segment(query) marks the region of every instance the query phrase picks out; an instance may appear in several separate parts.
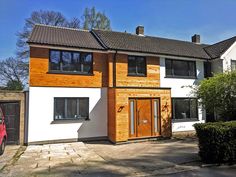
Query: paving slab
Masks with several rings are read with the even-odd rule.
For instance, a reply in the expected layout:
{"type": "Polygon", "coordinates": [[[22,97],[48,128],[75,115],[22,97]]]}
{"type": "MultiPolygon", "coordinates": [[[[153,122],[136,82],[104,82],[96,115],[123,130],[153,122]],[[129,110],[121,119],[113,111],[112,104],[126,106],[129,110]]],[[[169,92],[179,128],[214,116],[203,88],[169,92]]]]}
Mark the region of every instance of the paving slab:
{"type": "MultiPolygon", "coordinates": [[[[9,177],[16,177],[33,176],[38,177],[42,176],[71,177],[77,176],[90,177],[133,176],[196,176],[205,174],[210,175],[209,170],[201,168],[201,163],[199,162],[197,142],[193,140],[189,141],[179,140],[170,140],[168,141],[159,141],[114,145],[108,142],[104,142],[82,143],[83,142],[70,143],[52,144],[35,146],[28,146],[24,152],[13,164],[6,167],[0,174],[0,176],[9,177]]],[[[213,177],[217,177],[217,174],[229,174],[229,172],[218,173],[213,177]]],[[[230,168],[230,175],[235,169],[230,168]]]]}
{"type": "Polygon", "coordinates": [[[0,172],[1,170],[6,164],[10,162],[16,153],[20,146],[16,145],[7,145],[5,149],[5,150],[4,154],[0,156],[0,172]]]}

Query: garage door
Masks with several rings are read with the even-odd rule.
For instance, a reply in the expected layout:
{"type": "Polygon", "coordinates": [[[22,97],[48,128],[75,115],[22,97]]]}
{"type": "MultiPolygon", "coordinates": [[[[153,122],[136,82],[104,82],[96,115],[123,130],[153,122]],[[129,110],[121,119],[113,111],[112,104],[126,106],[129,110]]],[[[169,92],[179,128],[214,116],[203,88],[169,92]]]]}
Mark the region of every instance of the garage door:
{"type": "Polygon", "coordinates": [[[0,103],[1,106],[5,117],[6,127],[8,137],[7,139],[7,143],[10,144],[19,144],[19,130],[20,110],[20,106],[19,102],[6,102],[4,103],[0,103]]]}

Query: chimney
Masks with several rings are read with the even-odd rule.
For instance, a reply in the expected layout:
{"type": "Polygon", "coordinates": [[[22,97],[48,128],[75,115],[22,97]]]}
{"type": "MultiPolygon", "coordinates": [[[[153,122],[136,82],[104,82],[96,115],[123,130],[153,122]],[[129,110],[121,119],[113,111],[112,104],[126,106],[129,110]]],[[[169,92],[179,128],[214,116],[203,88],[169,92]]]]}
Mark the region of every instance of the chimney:
{"type": "Polygon", "coordinates": [[[196,34],[192,36],[192,42],[198,44],[200,44],[200,35],[196,34]]]}
{"type": "Polygon", "coordinates": [[[144,27],[139,25],[139,26],[136,27],[136,33],[137,35],[144,36],[144,27]]]}

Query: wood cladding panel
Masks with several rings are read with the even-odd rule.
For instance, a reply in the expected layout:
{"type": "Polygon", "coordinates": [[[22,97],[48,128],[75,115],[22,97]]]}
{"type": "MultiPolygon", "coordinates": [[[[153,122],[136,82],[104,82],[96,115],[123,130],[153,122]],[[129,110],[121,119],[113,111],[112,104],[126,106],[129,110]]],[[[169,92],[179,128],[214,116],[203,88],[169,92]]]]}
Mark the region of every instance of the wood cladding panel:
{"type": "Polygon", "coordinates": [[[56,74],[48,73],[49,69],[49,49],[35,48],[31,47],[30,54],[30,81],[29,85],[32,86],[37,86],[70,87],[106,87],[108,83],[107,64],[107,54],[101,53],[93,53],[93,75],[88,75],[66,74],[56,74]]]}
{"type": "MultiPolygon", "coordinates": [[[[171,135],[171,91],[167,89],[168,90],[158,89],[122,89],[118,88],[120,89],[115,89],[115,92],[112,93],[116,96],[115,97],[112,101],[109,98],[108,105],[110,101],[113,105],[115,100],[115,109],[114,113],[109,112],[108,118],[110,122],[113,122],[113,126],[109,128],[111,132],[115,132],[115,141],[113,139],[113,142],[117,142],[127,141],[129,137],[129,98],[159,98],[160,100],[160,104],[161,126],[161,136],[166,137],[170,137],[171,135]],[[119,108],[123,107],[123,109],[119,108]],[[115,128],[113,127],[115,124],[115,128]]],[[[111,99],[111,94],[110,97],[111,99]]]]}
{"type": "Polygon", "coordinates": [[[109,116],[108,121],[108,136],[110,140],[110,141],[115,142],[116,138],[116,122],[115,105],[115,89],[111,88],[109,88],[108,91],[108,118],[109,116]]]}
{"type": "Polygon", "coordinates": [[[149,57],[151,56],[146,57],[147,70],[147,74],[146,77],[128,76],[128,55],[122,54],[117,54],[116,59],[116,71],[112,71],[116,73],[116,79],[115,77],[116,82],[116,86],[125,86],[144,87],[159,87],[160,85],[160,66],[159,62],[160,62],[158,57],[149,57]]]}

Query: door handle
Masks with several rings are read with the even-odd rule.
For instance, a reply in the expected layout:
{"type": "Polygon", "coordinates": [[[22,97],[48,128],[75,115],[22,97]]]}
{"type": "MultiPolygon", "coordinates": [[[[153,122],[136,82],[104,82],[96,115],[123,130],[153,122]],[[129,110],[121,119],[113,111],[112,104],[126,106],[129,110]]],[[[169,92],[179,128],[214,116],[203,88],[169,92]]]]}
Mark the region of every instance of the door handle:
{"type": "Polygon", "coordinates": [[[140,117],[139,116],[140,108],[137,112],[138,121],[138,125],[140,125],[140,117]]]}

